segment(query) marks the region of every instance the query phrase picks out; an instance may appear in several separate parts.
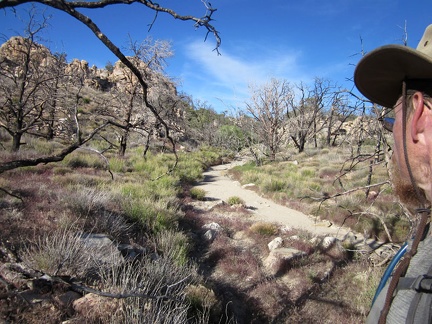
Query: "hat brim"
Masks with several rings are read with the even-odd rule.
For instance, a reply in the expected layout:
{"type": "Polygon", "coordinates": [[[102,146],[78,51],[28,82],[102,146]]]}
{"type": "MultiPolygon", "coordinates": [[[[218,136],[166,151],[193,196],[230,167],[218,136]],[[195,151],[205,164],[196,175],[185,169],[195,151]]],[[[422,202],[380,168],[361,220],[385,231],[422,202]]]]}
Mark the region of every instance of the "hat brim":
{"type": "Polygon", "coordinates": [[[432,79],[432,61],[429,56],[409,47],[398,45],[386,45],[372,51],[363,57],[357,65],[354,75],[354,81],[359,91],[366,97],[373,102],[386,107],[393,107],[402,93],[402,81],[405,79],[432,79]]]}

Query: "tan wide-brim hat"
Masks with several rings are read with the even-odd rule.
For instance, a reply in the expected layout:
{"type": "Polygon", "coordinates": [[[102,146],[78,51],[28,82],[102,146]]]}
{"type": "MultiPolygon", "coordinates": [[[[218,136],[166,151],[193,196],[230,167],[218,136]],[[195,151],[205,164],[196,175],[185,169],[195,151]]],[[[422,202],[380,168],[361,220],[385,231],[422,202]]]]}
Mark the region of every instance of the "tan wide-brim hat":
{"type": "Polygon", "coordinates": [[[393,107],[402,93],[402,80],[413,80],[430,79],[432,91],[432,25],[429,25],[426,30],[416,49],[400,45],[388,45],[380,47],[368,53],[361,59],[357,65],[354,76],[354,81],[359,91],[367,98],[373,102],[386,107],[393,107]]]}

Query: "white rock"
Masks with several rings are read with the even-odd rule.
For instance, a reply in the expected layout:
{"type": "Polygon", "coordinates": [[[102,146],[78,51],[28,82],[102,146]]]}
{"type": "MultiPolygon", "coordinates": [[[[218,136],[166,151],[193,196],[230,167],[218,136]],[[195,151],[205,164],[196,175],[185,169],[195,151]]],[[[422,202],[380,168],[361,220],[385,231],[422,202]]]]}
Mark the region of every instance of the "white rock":
{"type": "Polygon", "coordinates": [[[217,237],[218,233],[217,231],[209,229],[210,230],[207,230],[204,234],[204,239],[207,241],[211,242],[217,237]]]}
{"type": "Polygon", "coordinates": [[[335,237],[331,237],[329,236],[323,239],[321,243],[322,248],[327,249],[334,245],[336,243],[337,239],[335,237]]]}
{"type": "Polygon", "coordinates": [[[281,247],[283,243],[283,239],[281,237],[277,237],[274,239],[269,243],[268,242],[268,247],[270,251],[274,250],[281,247]]]}
{"type": "Polygon", "coordinates": [[[264,260],[263,264],[268,270],[274,274],[285,267],[291,260],[305,256],[307,256],[305,252],[292,248],[279,248],[271,251],[267,258],[264,260]]]}
{"type": "Polygon", "coordinates": [[[243,184],[242,188],[247,188],[255,186],[255,184],[253,183],[249,183],[244,185],[243,184]]]}
{"type": "Polygon", "coordinates": [[[223,229],[222,228],[218,223],[212,222],[213,223],[209,223],[202,226],[203,229],[212,230],[218,232],[219,232],[223,229]]]}

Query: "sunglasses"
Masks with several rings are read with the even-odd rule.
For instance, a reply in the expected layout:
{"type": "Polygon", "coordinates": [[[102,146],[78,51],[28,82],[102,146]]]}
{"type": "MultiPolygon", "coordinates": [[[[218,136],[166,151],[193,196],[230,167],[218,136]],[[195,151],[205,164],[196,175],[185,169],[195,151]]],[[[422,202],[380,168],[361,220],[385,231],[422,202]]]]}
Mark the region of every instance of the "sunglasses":
{"type": "Polygon", "coordinates": [[[391,132],[393,131],[393,127],[395,122],[395,118],[387,117],[382,117],[384,118],[379,118],[379,120],[383,128],[388,131],[391,132]]]}
{"type": "MultiPolygon", "coordinates": [[[[395,122],[395,118],[387,117],[380,117],[378,119],[384,129],[390,132],[393,132],[393,127],[395,122]]],[[[429,109],[431,109],[431,107],[429,105],[425,100],[424,102],[425,106],[429,109]]]]}

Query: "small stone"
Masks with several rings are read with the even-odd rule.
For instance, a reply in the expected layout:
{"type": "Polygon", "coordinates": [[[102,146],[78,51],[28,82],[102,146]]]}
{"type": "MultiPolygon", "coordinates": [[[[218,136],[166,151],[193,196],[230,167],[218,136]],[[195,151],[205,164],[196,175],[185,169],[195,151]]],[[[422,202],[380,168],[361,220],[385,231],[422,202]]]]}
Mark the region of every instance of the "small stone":
{"type": "Polygon", "coordinates": [[[212,222],[213,223],[209,223],[202,226],[203,229],[211,230],[216,231],[218,232],[222,230],[222,228],[218,223],[212,222]]]}
{"type": "Polygon", "coordinates": [[[323,239],[321,243],[321,247],[324,249],[328,249],[334,245],[336,243],[337,239],[334,237],[332,237],[328,236],[323,239]]]}
{"type": "Polygon", "coordinates": [[[270,251],[274,250],[281,247],[283,243],[283,239],[281,237],[277,237],[274,239],[269,243],[268,242],[268,247],[270,251]]]}

